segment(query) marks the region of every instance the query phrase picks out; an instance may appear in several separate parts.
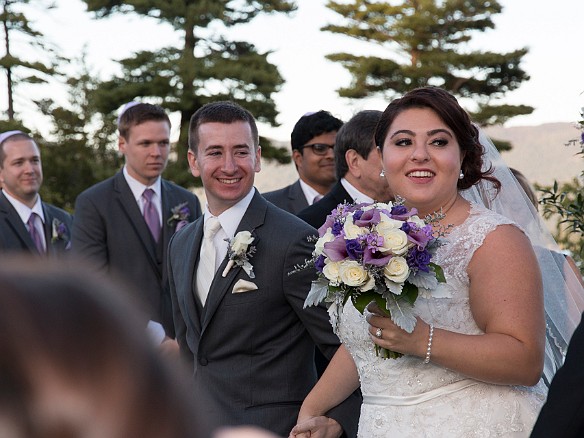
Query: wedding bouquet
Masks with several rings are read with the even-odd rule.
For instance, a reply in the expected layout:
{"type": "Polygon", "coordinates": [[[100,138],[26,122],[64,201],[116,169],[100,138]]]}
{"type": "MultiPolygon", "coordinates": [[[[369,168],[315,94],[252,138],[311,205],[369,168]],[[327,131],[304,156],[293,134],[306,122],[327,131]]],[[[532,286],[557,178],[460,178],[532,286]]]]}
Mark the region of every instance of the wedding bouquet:
{"type": "MultiPolygon", "coordinates": [[[[439,282],[446,282],[442,269],[431,260],[440,243],[431,224],[442,217],[438,214],[426,217],[424,221],[418,217],[415,209],[408,210],[404,205],[404,199],[399,199],[392,203],[356,204],[339,204],[331,213],[319,231],[319,237],[316,241],[312,259],[306,263],[315,267],[318,274],[305,301],[304,307],[315,305],[323,301],[330,303],[329,310],[333,327],[337,329],[340,313],[347,300],[351,299],[354,305],[361,314],[370,302],[375,301],[381,309],[385,310],[395,324],[411,333],[417,323],[413,307],[420,291],[427,292],[437,287],[439,282]]],[[[375,347],[385,357],[397,358],[402,354],[375,347]]]]}

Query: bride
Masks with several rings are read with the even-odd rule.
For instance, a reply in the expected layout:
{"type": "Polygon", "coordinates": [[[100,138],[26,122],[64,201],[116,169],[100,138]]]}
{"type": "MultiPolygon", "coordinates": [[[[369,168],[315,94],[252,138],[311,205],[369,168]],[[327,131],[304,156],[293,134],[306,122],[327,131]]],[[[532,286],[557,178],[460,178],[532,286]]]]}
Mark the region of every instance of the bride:
{"type": "MultiPolygon", "coordinates": [[[[567,281],[558,273],[551,274],[537,258],[532,245],[545,245],[533,237],[542,233],[538,222],[535,233],[530,229],[537,217],[509,219],[521,209],[506,201],[508,177],[494,168],[501,165],[493,145],[479,139],[479,132],[453,96],[439,88],[427,87],[414,90],[395,100],[385,110],[376,130],[375,140],[381,151],[385,176],[393,192],[406,199],[406,206],[417,209],[420,217],[442,210],[441,228],[446,230],[445,244],[438,249],[435,262],[444,269],[446,280],[427,298],[419,297],[415,304],[417,323],[411,334],[399,328],[372,303],[363,317],[348,300],[341,315],[338,334],[343,343],[321,379],[304,401],[295,427],[289,436],[327,436],[327,422],[322,416],[360,386],[363,394],[359,437],[401,437],[444,436],[461,437],[528,436],[548,392],[542,378],[545,357],[553,358],[552,350],[563,351],[578,321],[582,303],[575,303],[561,288],[567,281]],[[374,344],[405,355],[397,359],[384,359],[375,355],[374,344]],[[546,311],[544,315],[544,287],[549,289],[549,278],[557,274],[559,279],[545,299],[546,311]],[[505,216],[495,212],[497,193],[505,201],[500,210],[512,210],[505,216]]],[[[550,363],[546,360],[546,373],[552,376],[558,364],[550,363]]],[[[520,207],[528,209],[526,201],[520,207]]]]}

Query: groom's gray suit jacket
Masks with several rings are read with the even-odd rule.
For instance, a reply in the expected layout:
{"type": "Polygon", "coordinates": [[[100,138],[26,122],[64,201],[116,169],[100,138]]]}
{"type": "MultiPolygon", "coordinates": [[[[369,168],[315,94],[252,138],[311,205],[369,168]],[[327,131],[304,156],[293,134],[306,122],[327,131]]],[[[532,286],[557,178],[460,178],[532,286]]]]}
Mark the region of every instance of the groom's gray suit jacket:
{"type": "MultiPolygon", "coordinates": [[[[306,237],[316,234],[316,230],[294,216],[270,204],[256,191],[254,196],[236,231],[251,231],[256,252],[250,259],[255,275],[252,280],[241,267],[234,267],[222,278],[228,259],[223,260],[211,285],[204,309],[196,293],[195,278],[203,232],[202,217],[174,235],[169,245],[169,277],[176,333],[182,354],[192,365],[196,387],[203,387],[212,399],[208,404],[210,417],[215,415],[219,424],[255,424],[284,436],[288,435],[296,420],[301,403],[316,381],[316,372],[314,362],[314,345],[318,345],[330,360],[340,342],[332,331],[326,309],[322,307],[303,308],[303,304],[315,274],[314,270],[308,269],[289,275],[295,266],[310,258],[313,247],[306,237]],[[241,279],[255,283],[259,289],[241,293],[232,293],[235,283],[241,279]]],[[[329,415],[342,425],[348,436],[355,436],[359,417],[360,398],[354,395],[329,415]]]]}

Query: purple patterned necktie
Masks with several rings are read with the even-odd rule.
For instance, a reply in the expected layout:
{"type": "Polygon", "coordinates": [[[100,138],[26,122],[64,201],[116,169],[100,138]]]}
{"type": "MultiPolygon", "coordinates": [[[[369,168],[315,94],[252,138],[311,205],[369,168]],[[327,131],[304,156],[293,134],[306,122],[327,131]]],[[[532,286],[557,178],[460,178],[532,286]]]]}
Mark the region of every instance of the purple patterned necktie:
{"type": "Polygon", "coordinates": [[[143,213],[144,218],[146,222],[155,241],[158,242],[160,236],[161,228],[160,220],[158,212],[154,203],[152,199],[154,192],[152,189],[146,189],[143,193],[144,208],[143,213]]]}
{"type": "Polygon", "coordinates": [[[32,212],[27,223],[29,229],[29,233],[37,249],[41,254],[45,253],[45,248],[42,241],[42,237],[38,231],[35,226],[35,221],[38,214],[32,212]]]}

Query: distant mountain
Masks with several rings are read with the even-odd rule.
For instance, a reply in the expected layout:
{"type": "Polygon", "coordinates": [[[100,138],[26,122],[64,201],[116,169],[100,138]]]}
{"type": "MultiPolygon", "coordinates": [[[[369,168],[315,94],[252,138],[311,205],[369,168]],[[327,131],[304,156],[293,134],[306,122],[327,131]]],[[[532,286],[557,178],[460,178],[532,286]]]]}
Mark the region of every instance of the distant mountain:
{"type": "MultiPolygon", "coordinates": [[[[563,181],[568,181],[579,175],[584,168],[584,157],[575,154],[580,150],[577,146],[566,147],[565,144],[571,139],[578,138],[579,132],[574,124],[568,123],[550,123],[536,126],[502,127],[490,127],[485,131],[493,138],[512,142],[513,149],[502,154],[504,159],[509,166],[517,168],[533,183],[538,183],[544,185],[551,185],[554,180],[563,181]]],[[[256,187],[262,192],[284,187],[297,179],[297,173],[293,163],[286,165],[279,165],[271,163],[263,162],[261,172],[256,175],[256,187]]],[[[289,148],[289,144],[282,142],[280,146],[289,148]]]]}
{"type": "Polygon", "coordinates": [[[569,140],[579,137],[580,132],[572,123],[549,123],[536,126],[507,127],[492,127],[485,130],[493,138],[510,141],[513,147],[511,151],[502,153],[503,158],[508,165],[519,170],[533,183],[538,183],[544,185],[552,185],[554,180],[561,182],[568,181],[579,175],[584,169],[584,156],[575,154],[580,150],[579,146],[566,146],[569,140]]]}

